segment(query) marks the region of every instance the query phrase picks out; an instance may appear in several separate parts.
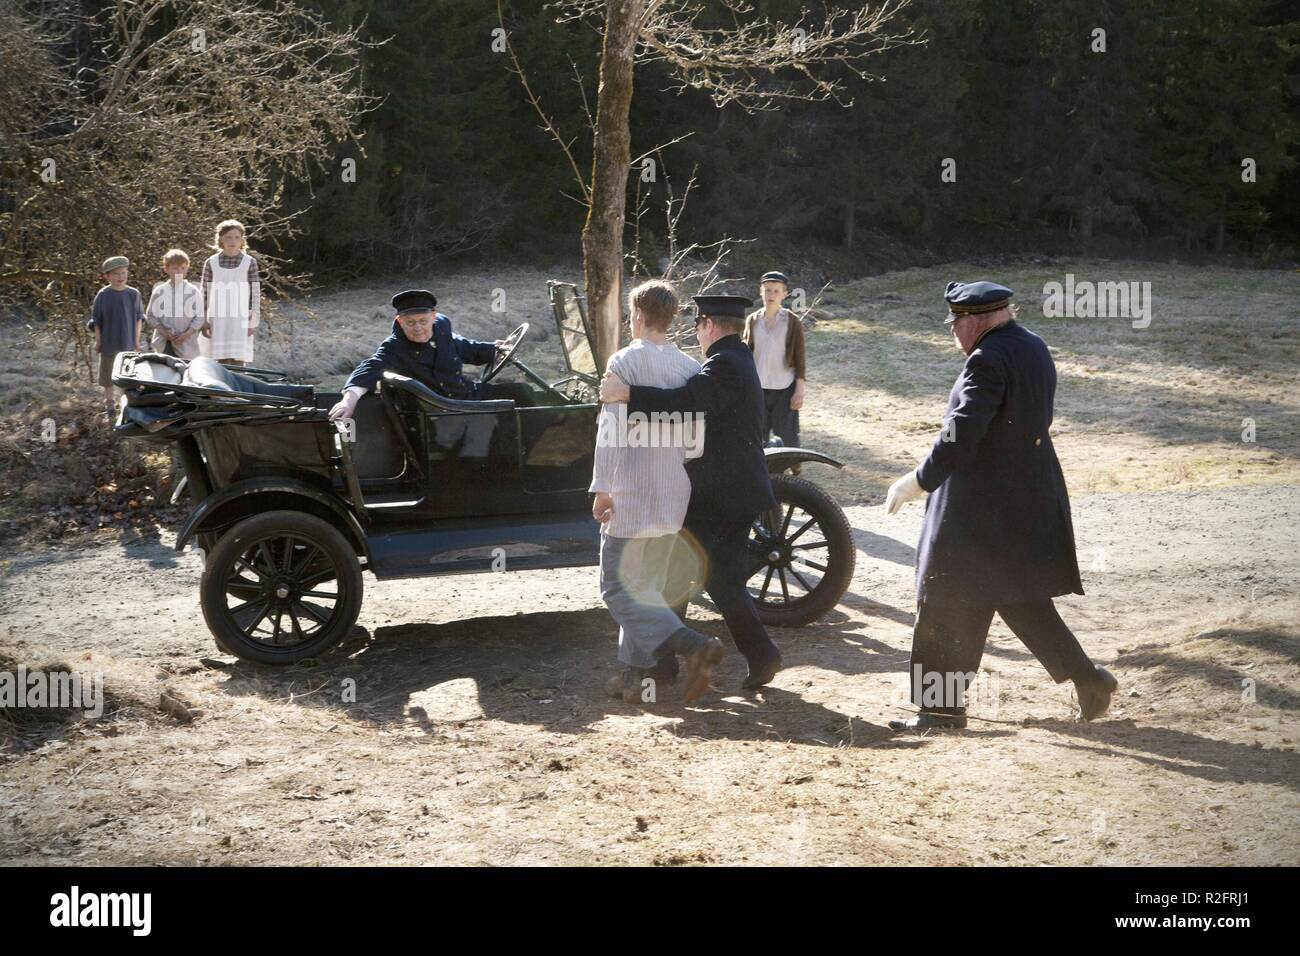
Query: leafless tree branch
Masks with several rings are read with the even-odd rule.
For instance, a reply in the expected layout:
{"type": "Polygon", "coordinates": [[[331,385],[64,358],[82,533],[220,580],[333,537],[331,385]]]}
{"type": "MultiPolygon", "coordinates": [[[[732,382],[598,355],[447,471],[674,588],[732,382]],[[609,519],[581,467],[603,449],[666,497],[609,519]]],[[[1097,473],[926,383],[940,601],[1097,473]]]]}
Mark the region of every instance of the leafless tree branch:
{"type": "MultiPolygon", "coordinates": [[[[103,257],[125,253],[138,265],[132,281],[147,287],[163,250],[180,246],[197,259],[211,251],[213,226],[223,218],[238,218],[248,224],[255,252],[266,260],[265,283],[272,295],[287,296],[306,285],[302,276],[289,275],[264,249],[275,240],[296,234],[298,214],[278,211],[287,182],[341,160],[341,148],[364,157],[356,132],[358,118],[374,104],[357,83],[361,28],[335,30],[314,13],[287,0],[268,4],[245,0],[117,0],[96,16],[82,17],[71,4],[47,3],[21,11],[15,3],[0,7],[0,227],[0,306],[36,302],[45,314],[44,332],[87,345],[83,325],[103,257]],[[66,38],[75,31],[88,32],[103,61],[88,67],[66,62],[66,38]]],[[[273,298],[263,313],[269,327],[275,315],[273,298]]]]}
{"type": "MultiPolygon", "coordinates": [[[[497,0],[498,20],[505,38],[505,48],[511,62],[511,70],[519,79],[529,102],[542,121],[542,126],[555,140],[565,155],[583,198],[582,204],[589,207],[591,199],[590,186],[580,169],[571,148],[571,141],[566,142],[534,93],[518,60],[509,39],[509,32],[505,25],[503,9],[501,0],[497,0]]],[[[595,127],[588,111],[589,125],[595,127]]],[[[583,96],[584,108],[586,108],[585,90],[583,96]]],[[[579,76],[579,87],[583,86],[579,76]]]]}

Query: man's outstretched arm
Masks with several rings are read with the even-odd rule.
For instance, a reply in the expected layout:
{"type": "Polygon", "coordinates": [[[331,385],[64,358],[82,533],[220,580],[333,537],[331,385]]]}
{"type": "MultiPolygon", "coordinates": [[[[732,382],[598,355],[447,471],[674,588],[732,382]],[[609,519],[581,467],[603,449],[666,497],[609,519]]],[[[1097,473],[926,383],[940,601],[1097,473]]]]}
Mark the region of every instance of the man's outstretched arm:
{"type": "Polygon", "coordinates": [[[733,404],[739,392],[740,374],[730,363],[711,358],[701,368],[700,372],[681,386],[669,389],[646,386],[628,386],[616,376],[607,375],[601,386],[601,401],[628,401],[629,412],[651,412],[706,413],[723,410],[733,404]]]}
{"type": "Polygon", "coordinates": [[[392,367],[387,341],[381,343],[374,355],[359,364],[345,384],[341,400],[330,409],[330,420],[352,418],[361,396],[373,389],[380,380],[386,367],[392,367]]]}
{"type": "Polygon", "coordinates": [[[916,470],[917,483],[926,491],[934,491],[955,471],[973,462],[990,424],[1002,403],[1006,390],[1006,376],[1001,364],[982,355],[971,356],[964,368],[957,387],[959,398],[940,436],[936,439],[928,456],[916,470]]]}
{"type": "Polygon", "coordinates": [[[355,387],[365,391],[372,390],[380,380],[385,368],[394,368],[388,344],[388,340],[381,343],[374,354],[360,363],[348,379],[344,387],[346,389],[355,387]]]}
{"type": "Polygon", "coordinates": [[[464,364],[477,365],[487,365],[492,363],[495,359],[499,342],[472,340],[453,333],[452,340],[458,356],[464,364]]]}
{"type": "Polygon", "coordinates": [[[957,386],[959,399],[927,458],[914,470],[893,483],[886,494],[886,510],[891,515],[897,513],[904,504],[938,488],[958,469],[969,465],[973,460],[993,418],[1001,404],[1006,390],[1005,374],[1000,364],[982,355],[977,355],[968,360],[957,386]]]}

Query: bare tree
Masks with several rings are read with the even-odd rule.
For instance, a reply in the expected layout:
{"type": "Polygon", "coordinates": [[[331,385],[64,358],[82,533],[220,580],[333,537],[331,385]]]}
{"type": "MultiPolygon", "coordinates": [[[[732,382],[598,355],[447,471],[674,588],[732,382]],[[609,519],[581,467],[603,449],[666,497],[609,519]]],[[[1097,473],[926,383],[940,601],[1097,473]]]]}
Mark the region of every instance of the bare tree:
{"type": "Polygon", "coordinates": [[[869,57],[897,45],[919,42],[909,28],[891,32],[892,21],[909,0],[890,0],[857,11],[825,6],[815,17],[805,10],[796,23],[783,23],[755,15],[754,7],[743,0],[706,4],[698,0],[558,0],[550,5],[560,21],[586,21],[604,32],[593,140],[593,163],[589,182],[577,172],[570,147],[530,94],[549,131],[565,148],[590,208],[583,233],[584,273],[589,311],[597,328],[598,361],[603,365],[618,346],[623,258],[623,238],[630,157],[629,123],[635,63],[657,61],[666,65],[678,90],[699,89],[708,92],[718,107],[733,103],[747,110],[773,109],[785,100],[833,101],[851,107],[844,76],[870,77],[861,64],[869,57]]]}
{"type": "Polygon", "coordinates": [[[603,367],[619,346],[621,311],[622,244],[625,216],[628,172],[631,158],[629,118],[633,89],[633,75],[636,47],[646,9],[646,0],[611,0],[606,4],[604,41],[600,63],[589,209],[582,235],[585,285],[589,312],[595,327],[598,369],[603,367]]]}
{"type": "MultiPolygon", "coordinates": [[[[163,250],[177,245],[197,257],[208,253],[215,223],[231,216],[248,223],[253,244],[292,233],[294,223],[276,212],[287,178],[305,177],[313,163],[327,163],[336,171],[344,158],[359,158],[355,121],[370,104],[358,87],[358,53],[364,42],[356,30],[336,31],[313,13],[286,0],[270,4],[241,0],[118,0],[96,16],[84,17],[72,3],[4,4],[0,16],[0,238],[0,305],[38,303],[46,318],[43,329],[85,349],[84,322],[102,258],[124,253],[140,266],[132,279],[147,282],[163,250]]],[[[284,291],[297,281],[271,268],[267,283],[284,291]]]]}
{"type": "MultiPolygon", "coordinates": [[[[680,225],[689,197],[695,186],[698,167],[693,170],[680,194],[676,190],[663,155],[663,147],[653,151],[666,195],[663,208],[665,250],[657,262],[647,262],[642,239],[642,224],[649,210],[648,194],[637,179],[635,205],[631,221],[632,247],[627,256],[633,277],[637,279],[657,276],[674,283],[684,297],[706,293],[723,288],[735,278],[725,276],[722,271],[734,247],[753,240],[725,236],[711,243],[682,243],[680,225]]],[[[679,314],[668,331],[669,339],[685,350],[698,350],[694,324],[679,314]]]]}

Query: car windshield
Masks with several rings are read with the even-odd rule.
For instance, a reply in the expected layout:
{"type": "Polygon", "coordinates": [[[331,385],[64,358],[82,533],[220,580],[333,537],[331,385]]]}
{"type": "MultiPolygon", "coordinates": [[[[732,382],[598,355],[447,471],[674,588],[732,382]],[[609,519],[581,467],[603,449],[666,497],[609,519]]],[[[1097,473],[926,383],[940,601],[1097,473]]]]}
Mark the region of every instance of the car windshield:
{"type": "Polygon", "coordinates": [[[595,355],[589,327],[581,301],[574,284],[554,282],[550,284],[550,295],[559,333],[567,364],[571,372],[595,380],[598,376],[595,355]]]}

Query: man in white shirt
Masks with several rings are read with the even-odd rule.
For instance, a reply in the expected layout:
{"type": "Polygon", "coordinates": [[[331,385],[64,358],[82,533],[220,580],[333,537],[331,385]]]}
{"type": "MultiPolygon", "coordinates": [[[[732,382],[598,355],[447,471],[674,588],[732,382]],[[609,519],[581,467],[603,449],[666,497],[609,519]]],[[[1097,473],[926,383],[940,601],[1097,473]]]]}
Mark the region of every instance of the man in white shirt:
{"type": "MultiPolygon", "coordinates": [[[[685,655],[687,663],[683,700],[689,703],[707,689],[711,670],[725,653],[721,642],[688,629],[663,598],[669,558],[688,507],[692,487],[684,466],[685,458],[699,455],[704,443],[703,422],[687,414],[628,415],[626,402],[603,406],[599,420],[592,485],[594,517],[602,523],[600,578],[601,595],[620,629],[618,657],[625,669],[610,682],[609,693],[630,703],[655,701],[655,683],[645,675],[664,652],[685,655]]],[[[611,357],[607,370],[630,384],[669,388],[680,387],[699,372],[700,365],[669,341],[666,333],[677,312],[677,295],[667,282],[651,281],[639,286],[628,295],[634,341],[611,357]]]]}

